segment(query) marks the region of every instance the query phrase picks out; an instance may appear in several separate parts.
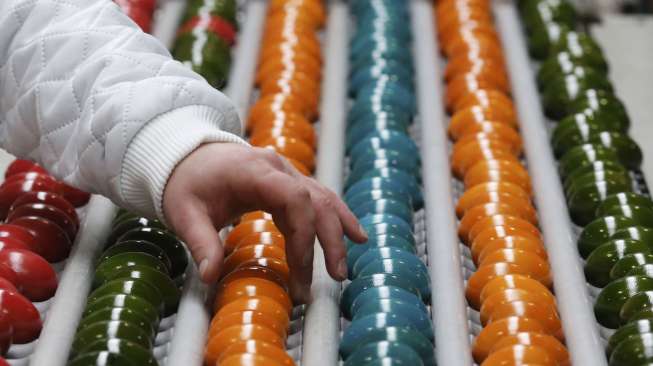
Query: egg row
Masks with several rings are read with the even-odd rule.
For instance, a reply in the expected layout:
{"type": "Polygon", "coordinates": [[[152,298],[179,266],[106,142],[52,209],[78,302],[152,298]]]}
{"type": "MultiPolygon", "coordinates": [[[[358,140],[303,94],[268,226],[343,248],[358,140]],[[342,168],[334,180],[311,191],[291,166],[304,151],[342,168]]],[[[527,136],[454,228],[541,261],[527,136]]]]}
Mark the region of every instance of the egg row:
{"type": "Polygon", "coordinates": [[[238,24],[236,19],[237,5],[235,0],[189,0],[172,50],[173,57],[201,75],[213,86],[220,89],[225,86],[228,78],[232,59],[231,51],[236,39],[238,24]]]}
{"type": "Polygon", "coordinates": [[[551,291],[551,270],[532,202],[532,189],[529,174],[521,162],[523,143],[519,132],[500,40],[494,25],[489,1],[473,0],[441,0],[436,2],[435,14],[438,26],[438,37],[443,55],[448,59],[445,74],[445,106],[452,115],[448,130],[453,143],[450,160],[452,172],[464,185],[464,191],[457,201],[456,212],[460,220],[458,232],[461,241],[470,248],[471,256],[477,269],[467,281],[466,296],[471,307],[480,312],[480,321],[483,328],[473,342],[473,354],[475,361],[482,365],[518,365],[528,363],[547,365],[569,365],[569,355],[563,344],[564,338],[554,296],[551,291]]]}
{"type": "Polygon", "coordinates": [[[579,254],[585,259],[585,275],[589,284],[601,289],[596,299],[594,310],[598,322],[607,328],[618,329],[609,339],[606,351],[611,366],[642,364],[653,361],[650,356],[652,335],[650,326],[653,319],[653,256],[651,251],[653,247],[653,203],[648,195],[643,193],[634,178],[642,160],[642,151],[628,135],[630,121],[623,104],[614,94],[614,89],[607,77],[608,65],[600,48],[589,34],[577,30],[576,14],[568,1],[530,1],[520,2],[520,10],[528,37],[531,55],[541,61],[536,80],[542,96],[542,101],[546,115],[556,123],[551,135],[551,145],[558,160],[560,175],[567,199],[569,211],[573,222],[584,227],[578,239],[579,254]]]}
{"type": "Polygon", "coordinates": [[[41,302],[49,300],[55,294],[58,284],[57,275],[51,263],[63,262],[68,256],[76,237],[80,222],[75,206],[81,206],[88,201],[88,194],[79,191],[53,178],[40,166],[30,161],[17,159],[10,164],[5,173],[5,179],[0,186],[0,216],[4,222],[0,227],[0,328],[0,354],[5,355],[12,344],[23,344],[31,342],[38,338],[42,327],[41,315],[32,302],[41,302]]]}
{"type": "Polygon", "coordinates": [[[345,142],[349,169],[345,185],[344,200],[368,233],[369,241],[360,245],[347,240],[347,260],[350,282],[342,293],[340,306],[343,315],[350,322],[344,330],[340,346],[340,353],[345,365],[390,364],[435,365],[433,327],[428,306],[431,296],[429,272],[422,259],[415,232],[416,214],[423,206],[421,187],[421,164],[419,150],[410,134],[415,115],[414,74],[411,51],[412,35],[406,21],[409,17],[407,4],[403,2],[378,0],[354,2],[349,6],[357,27],[348,47],[350,65],[348,91],[352,101],[348,114],[345,142]]]}
{"type": "Polygon", "coordinates": [[[188,262],[186,250],[182,243],[158,221],[143,218],[126,211],[120,211],[114,220],[103,251],[96,263],[91,290],[71,348],[69,365],[74,366],[120,363],[125,364],[156,366],[158,362],[153,353],[153,348],[166,341],[158,338],[162,319],[170,317],[176,312],[179,304],[184,275],[188,262]]]}

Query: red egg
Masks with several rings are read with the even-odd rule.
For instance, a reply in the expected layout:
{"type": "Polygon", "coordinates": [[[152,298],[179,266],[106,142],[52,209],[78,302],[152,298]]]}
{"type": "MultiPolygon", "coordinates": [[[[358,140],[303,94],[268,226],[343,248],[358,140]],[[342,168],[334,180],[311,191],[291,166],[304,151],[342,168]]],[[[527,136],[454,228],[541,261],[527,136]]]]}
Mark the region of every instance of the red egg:
{"type": "Polygon", "coordinates": [[[6,355],[12,343],[13,339],[13,327],[9,313],[3,308],[0,312],[0,355],[6,355]]]}
{"type": "Polygon", "coordinates": [[[10,322],[13,327],[13,343],[22,344],[28,343],[38,338],[42,328],[42,323],[39,312],[27,298],[18,293],[0,289],[0,309],[7,312],[10,322]]]}
{"type": "Polygon", "coordinates": [[[20,226],[8,224],[0,224],[0,239],[10,239],[15,241],[19,241],[26,245],[29,248],[33,248],[37,246],[38,242],[36,236],[30,232],[27,228],[20,226]]]}
{"type": "Polygon", "coordinates": [[[46,191],[60,194],[62,189],[60,184],[53,184],[51,180],[38,178],[33,180],[15,181],[0,185],[0,219],[5,219],[10,208],[16,199],[26,192],[37,191],[46,191]]]}
{"type": "Polygon", "coordinates": [[[88,193],[73,187],[64,183],[62,184],[63,194],[64,198],[76,207],[80,207],[86,205],[90,199],[91,195],[88,193]]]}
{"type": "Polygon", "coordinates": [[[37,243],[33,248],[33,251],[43,257],[49,262],[54,263],[61,261],[68,257],[73,243],[69,239],[65,231],[52,221],[44,218],[33,216],[14,217],[9,223],[11,224],[24,227],[36,237],[37,243]]]}
{"type": "Polygon", "coordinates": [[[56,207],[65,213],[73,222],[78,229],[79,225],[79,219],[74,206],[62,196],[51,192],[40,191],[38,192],[27,192],[23,194],[15,200],[10,211],[15,207],[30,203],[42,203],[56,207]]]}
{"type": "Polygon", "coordinates": [[[16,159],[10,164],[5,172],[5,178],[9,177],[13,175],[30,171],[43,173],[47,174],[47,171],[39,165],[31,161],[22,159],[16,159]]]}
{"type": "Polygon", "coordinates": [[[77,230],[76,226],[67,214],[57,208],[57,207],[41,203],[30,203],[18,206],[15,203],[10,210],[7,219],[8,222],[12,222],[15,218],[33,216],[43,218],[51,221],[58,225],[64,231],[71,242],[75,241],[77,230]]]}
{"type": "Polygon", "coordinates": [[[32,301],[38,302],[47,300],[55,294],[57,287],[57,276],[51,265],[44,259],[38,255],[29,251],[18,249],[8,249],[0,251],[0,263],[9,267],[17,274],[17,283],[14,283],[21,293],[32,301]]]}

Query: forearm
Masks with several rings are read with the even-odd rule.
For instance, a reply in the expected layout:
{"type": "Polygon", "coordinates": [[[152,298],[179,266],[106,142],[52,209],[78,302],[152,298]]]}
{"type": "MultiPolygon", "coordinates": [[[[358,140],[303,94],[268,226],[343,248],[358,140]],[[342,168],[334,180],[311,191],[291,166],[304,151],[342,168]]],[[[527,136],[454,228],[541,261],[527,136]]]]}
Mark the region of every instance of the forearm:
{"type": "Polygon", "coordinates": [[[160,199],[168,176],[176,164],[201,143],[215,141],[241,141],[237,136],[240,132],[240,123],[233,107],[226,97],[211,87],[199,76],[173,60],[161,44],[135,27],[109,0],[36,1],[6,0],[0,3],[0,114],[3,118],[0,130],[0,143],[9,151],[21,157],[28,157],[42,164],[56,176],[82,189],[106,195],[120,205],[149,214],[160,212],[160,199]]]}

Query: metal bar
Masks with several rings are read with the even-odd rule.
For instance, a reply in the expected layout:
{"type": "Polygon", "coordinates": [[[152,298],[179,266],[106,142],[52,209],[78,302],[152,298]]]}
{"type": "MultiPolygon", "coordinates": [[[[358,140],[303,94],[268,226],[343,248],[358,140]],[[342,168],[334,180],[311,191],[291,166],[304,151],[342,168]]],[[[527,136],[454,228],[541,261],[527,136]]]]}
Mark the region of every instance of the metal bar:
{"type": "Polygon", "coordinates": [[[511,4],[498,4],[495,8],[497,23],[503,44],[511,79],[513,93],[519,116],[526,157],[532,180],[540,220],[540,224],[549,256],[558,306],[569,351],[574,365],[591,365],[595,366],[608,365],[605,356],[583,272],[582,264],[577,253],[570,219],[556,167],[556,163],[549,145],[547,131],[538,93],[534,81],[534,75],[528,55],[522,29],[516,8],[511,4]]]}
{"type": "Polygon", "coordinates": [[[245,17],[245,23],[239,34],[238,41],[234,54],[234,59],[225,93],[235,104],[239,115],[243,124],[245,123],[251,102],[251,96],[254,86],[254,82],[261,43],[262,33],[264,26],[267,7],[267,1],[261,0],[251,0],[246,4],[245,17]]]}
{"type": "Polygon", "coordinates": [[[77,236],[77,240],[59,283],[58,289],[48,314],[35,351],[31,358],[30,365],[39,366],[46,365],[53,366],[66,365],[68,359],[69,351],[89,293],[95,269],[95,261],[101,252],[105,238],[109,233],[111,223],[117,209],[109,200],[101,196],[94,195],[88,205],[86,216],[77,236]]]}
{"type": "MultiPolygon", "coordinates": [[[[347,3],[340,1],[331,1],[329,5],[328,18],[324,48],[326,55],[322,91],[320,134],[316,176],[317,180],[338,194],[342,191],[343,171],[345,120],[346,116],[348,57],[347,59],[349,26],[347,3]]],[[[330,277],[326,271],[324,256],[319,245],[316,241],[312,293],[312,301],[307,310],[304,326],[304,338],[302,364],[311,366],[336,365],[338,361],[340,322],[339,302],[341,285],[330,277]]]]}
{"type": "Polygon", "coordinates": [[[180,302],[174,327],[174,334],[168,346],[168,356],[165,364],[171,366],[181,365],[188,366],[199,366],[203,364],[204,354],[204,350],[210,317],[206,304],[208,290],[208,286],[203,283],[199,277],[199,274],[195,265],[191,263],[188,267],[186,274],[187,279],[182,293],[182,297],[180,302]]]}
{"type": "Polygon", "coordinates": [[[438,53],[438,45],[433,14],[433,2],[429,0],[412,0],[411,5],[412,26],[415,46],[413,48],[416,73],[418,105],[422,135],[421,151],[422,156],[428,256],[433,295],[432,306],[432,315],[435,329],[436,349],[436,357],[438,365],[469,366],[473,364],[471,355],[469,331],[462,273],[461,254],[457,235],[452,182],[445,122],[447,118],[443,104],[442,75],[443,70],[438,53]]]}

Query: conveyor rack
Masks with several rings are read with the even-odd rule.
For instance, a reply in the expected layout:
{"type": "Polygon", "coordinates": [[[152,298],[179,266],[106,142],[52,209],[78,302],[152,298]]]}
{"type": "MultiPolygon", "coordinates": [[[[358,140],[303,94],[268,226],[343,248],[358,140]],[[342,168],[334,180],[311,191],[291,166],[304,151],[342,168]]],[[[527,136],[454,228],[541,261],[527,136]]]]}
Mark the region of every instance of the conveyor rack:
{"type": "MultiPolygon", "coordinates": [[[[425,232],[418,237],[425,247],[433,291],[431,311],[436,335],[435,351],[438,364],[450,366],[473,366],[470,348],[476,328],[464,297],[465,267],[470,265],[456,235],[457,223],[454,208],[456,189],[449,165],[449,142],[446,135],[447,116],[443,107],[442,62],[438,51],[432,0],[408,0],[410,5],[414,44],[413,48],[418,115],[419,145],[422,153],[425,207],[423,217],[415,219],[419,230],[422,224],[425,232]]],[[[567,208],[548,140],[546,120],[543,115],[534,81],[533,69],[527,54],[520,21],[512,1],[495,0],[494,4],[497,24],[503,43],[524,142],[526,159],[532,179],[541,227],[549,255],[559,309],[568,346],[574,365],[606,366],[601,332],[593,314],[591,296],[583,274],[582,264],[576,251],[576,233],[567,213],[567,208]]],[[[59,288],[50,305],[43,332],[30,359],[30,365],[63,366],[88,294],[94,264],[117,208],[104,198],[95,195],[90,202],[75,245],[61,278],[59,288]]],[[[328,20],[323,39],[325,61],[323,76],[320,130],[316,178],[332,190],[342,193],[344,170],[344,135],[347,106],[348,47],[350,30],[348,3],[343,0],[330,0],[328,4],[328,20]]],[[[330,366],[338,364],[338,349],[342,324],[339,307],[341,286],[326,274],[322,252],[316,244],[311,305],[307,307],[302,331],[291,337],[291,355],[303,365],[330,366]]],[[[194,266],[189,266],[179,310],[175,317],[167,320],[168,330],[155,352],[162,365],[181,366],[202,366],[207,326],[211,318],[205,303],[209,294],[208,287],[200,283],[194,266]]],[[[253,81],[266,8],[266,0],[250,0],[242,4],[241,25],[227,94],[233,99],[244,121],[253,94],[253,81]]],[[[163,1],[155,19],[154,34],[170,47],[184,6],[184,0],[163,1]]],[[[12,365],[26,365],[28,360],[24,359],[12,365]]],[[[294,331],[301,329],[295,321],[294,331]]]]}

